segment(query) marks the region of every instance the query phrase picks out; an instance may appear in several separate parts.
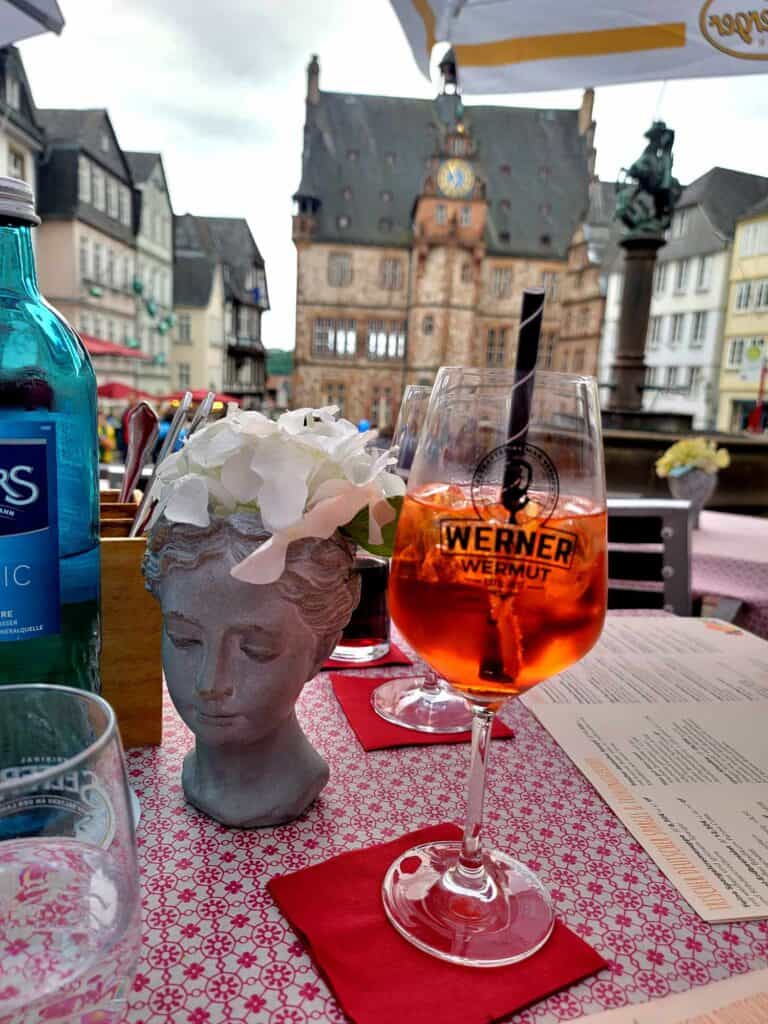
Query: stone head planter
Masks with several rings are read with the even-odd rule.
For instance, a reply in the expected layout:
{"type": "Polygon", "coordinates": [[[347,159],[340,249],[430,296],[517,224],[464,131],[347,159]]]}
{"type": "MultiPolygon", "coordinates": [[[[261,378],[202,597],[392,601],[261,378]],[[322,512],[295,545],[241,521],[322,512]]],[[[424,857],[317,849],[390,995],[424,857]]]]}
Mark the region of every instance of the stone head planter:
{"type": "Polygon", "coordinates": [[[699,529],[699,516],[705,504],[711,497],[717,487],[717,473],[709,473],[699,468],[694,468],[678,476],[668,476],[669,490],[673,497],[690,501],[689,519],[693,529],[699,529]]]}
{"type": "Polygon", "coordinates": [[[258,515],[236,514],[203,528],[161,519],[150,532],[144,566],[147,587],[161,603],[164,623],[161,655],[169,693],[180,716],[195,735],[195,748],[184,760],[182,783],[187,801],[222,824],[247,828],[276,825],[297,817],[313,802],[328,781],[328,766],[301,729],[294,708],[305,682],[316,674],[336,644],[359,598],[359,578],[353,572],[353,548],[337,534],[328,539],[306,538],[289,544],[284,574],[273,584],[255,585],[232,578],[229,571],[269,537],[258,515]]]}

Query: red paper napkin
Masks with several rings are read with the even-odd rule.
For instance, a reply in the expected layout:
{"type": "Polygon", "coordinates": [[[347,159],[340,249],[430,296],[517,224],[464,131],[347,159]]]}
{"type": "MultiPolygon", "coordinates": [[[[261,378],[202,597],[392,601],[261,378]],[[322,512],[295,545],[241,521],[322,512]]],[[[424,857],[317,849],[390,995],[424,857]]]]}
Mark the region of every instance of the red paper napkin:
{"type": "Polygon", "coordinates": [[[391,643],[389,652],[380,658],[364,663],[356,663],[329,658],[323,665],[323,670],[332,670],[345,669],[358,670],[383,666],[412,665],[412,660],[396,645],[391,643]]]}
{"type": "MultiPolygon", "coordinates": [[[[331,674],[331,679],[333,690],[359,742],[366,751],[406,746],[469,742],[471,732],[449,733],[429,733],[398,726],[380,717],[371,706],[371,694],[375,688],[389,680],[385,678],[331,674]]],[[[503,739],[512,737],[512,731],[496,717],[492,729],[492,738],[503,739]]]]}
{"type": "Polygon", "coordinates": [[[484,1024],[508,1015],[608,966],[601,956],[559,921],[544,948],[520,963],[504,967],[479,969],[454,965],[425,954],[401,937],[388,922],[381,903],[381,883],[392,860],[411,847],[429,841],[460,838],[460,830],[455,825],[439,825],[421,830],[380,845],[345,853],[319,864],[269,881],[268,889],[289,922],[302,939],[345,1013],[357,1024],[484,1024]]]}

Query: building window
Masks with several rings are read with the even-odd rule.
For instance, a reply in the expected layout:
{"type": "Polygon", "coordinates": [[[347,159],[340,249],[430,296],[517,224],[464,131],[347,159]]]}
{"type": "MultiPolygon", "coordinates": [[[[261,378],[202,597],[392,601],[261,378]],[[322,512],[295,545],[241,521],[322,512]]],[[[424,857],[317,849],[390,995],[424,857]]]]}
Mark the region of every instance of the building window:
{"type": "Polygon", "coordinates": [[[372,397],[371,420],[377,427],[382,428],[387,426],[391,420],[392,410],[392,404],[391,387],[386,387],[382,388],[378,386],[374,386],[372,390],[372,397]]]}
{"type": "Polygon", "coordinates": [[[672,238],[680,238],[684,236],[686,232],[688,224],[688,210],[683,209],[676,211],[673,217],[671,235],[672,238]]]}
{"type": "Polygon", "coordinates": [[[114,219],[118,219],[118,183],[108,176],[106,183],[106,202],[108,215],[114,219]]]}
{"type": "Polygon", "coordinates": [[[434,328],[434,319],[432,315],[424,315],[422,322],[422,334],[427,335],[433,334],[434,328]]]}
{"type": "Polygon", "coordinates": [[[552,369],[555,346],[554,338],[551,334],[544,337],[544,343],[539,350],[537,362],[540,368],[547,370],[552,369]]]}
{"type": "Polygon", "coordinates": [[[654,294],[660,295],[664,293],[666,289],[667,263],[657,263],[654,271],[653,288],[654,294]]]}
{"type": "Polygon", "coordinates": [[[583,347],[574,350],[573,354],[571,370],[576,373],[582,372],[584,368],[585,355],[583,347]]]}
{"type": "Polygon", "coordinates": [[[368,341],[367,354],[369,359],[403,359],[405,352],[406,326],[405,321],[384,322],[385,321],[369,321],[368,328],[368,341]]]}
{"type": "Polygon", "coordinates": [[[79,327],[80,333],[86,335],[90,334],[90,316],[86,313],[81,313],[79,323],[79,327]]]}
{"type": "Polygon", "coordinates": [[[756,255],[768,252],[768,221],[763,220],[759,222],[748,224],[741,231],[739,245],[739,256],[749,256],[756,255]]]}
{"type": "Polygon", "coordinates": [[[115,340],[115,323],[112,318],[108,318],[106,322],[106,328],[107,340],[114,342],[115,340]]]}
{"type": "Polygon", "coordinates": [[[460,217],[460,226],[471,226],[471,217],[472,211],[471,206],[467,205],[461,206],[460,217]]]}
{"type": "Polygon", "coordinates": [[[327,280],[329,285],[334,286],[344,286],[352,283],[352,259],[351,254],[343,253],[330,253],[328,257],[327,272],[327,280]]]}
{"type": "Polygon", "coordinates": [[[385,289],[390,290],[398,290],[402,288],[403,282],[403,272],[402,261],[397,259],[382,259],[380,266],[380,286],[385,289]]]}
{"type": "Polygon", "coordinates": [[[665,388],[674,388],[677,384],[677,367],[667,367],[665,373],[665,388]]]}
{"type": "Polygon", "coordinates": [[[692,329],[690,343],[690,348],[702,348],[706,336],[707,322],[707,311],[698,311],[693,313],[692,329]]]}
{"type": "Polygon", "coordinates": [[[436,205],[435,212],[435,217],[437,225],[443,225],[446,223],[447,211],[445,204],[440,203],[436,205]]]}
{"type": "Polygon", "coordinates": [[[8,172],[9,176],[26,181],[26,163],[24,153],[17,149],[9,145],[8,150],[8,172]]]}
{"type": "Polygon", "coordinates": [[[645,383],[646,387],[654,387],[656,382],[657,371],[657,367],[647,366],[645,372],[645,383]]]}
{"type": "Polygon", "coordinates": [[[313,355],[320,356],[327,356],[340,358],[354,356],[356,349],[356,322],[352,320],[317,319],[314,323],[313,348],[313,355]]]}
{"type": "Polygon", "coordinates": [[[179,313],[177,321],[177,342],[181,344],[191,344],[192,340],[191,331],[191,315],[186,313],[179,313]]]}
{"type": "Polygon", "coordinates": [[[698,263],[696,283],[696,289],[702,291],[708,290],[711,282],[712,266],[712,257],[708,256],[704,256],[699,259],[698,263]]]}
{"type": "Polygon", "coordinates": [[[649,349],[656,349],[660,346],[662,339],[663,318],[659,316],[654,316],[650,318],[648,336],[648,345],[649,349]]]}
{"type": "Polygon", "coordinates": [[[100,339],[103,337],[102,332],[102,318],[98,315],[94,315],[93,323],[94,335],[95,337],[100,339]]]}
{"type": "Polygon", "coordinates": [[[122,287],[126,290],[131,289],[133,276],[130,256],[124,256],[122,263],[123,268],[122,281],[122,287]]]}
{"type": "Polygon", "coordinates": [[[542,272],[541,277],[541,284],[545,291],[545,296],[548,302],[556,302],[558,298],[559,274],[552,272],[542,272]]]}
{"type": "Polygon", "coordinates": [[[727,358],[727,369],[739,369],[742,365],[744,346],[744,338],[734,338],[728,343],[727,358]]]}
{"type": "Polygon", "coordinates": [[[339,411],[339,415],[343,417],[346,394],[346,387],[344,382],[326,382],[323,387],[323,404],[329,406],[337,406],[339,411]]]}
{"type": "Polygon", "coordinates": [[[472,262],[466,261],[462,264],[461,273],[461,281],[464,283],[472,283],[473,277],[472,262]]]}
{"type": "Polygon", "coordinates": [[[79,266],[81,279],[88,279],[90,275],[90,256],[89,239],[85,236],[80,236],[79,243],[79,266]]]}
{"type": "Polygon", "coordinates": [[[119,186],[119,219],[122,224],[129,227],[131,222],[130,209],[130,193],[127,187],[119,186]]]}
{"type": "Polygon", "coordinates": [[[684,259],[677,262],[676,266],[674,290],[677,292],[683,292],[687,289],[689,265],[689,260],[684,259]]]}
{"type": "Polygon", "coordinates": [[[78,162],[78,195],[80,201],[90,203],[92,198],[91,181],[91,168],[88,160],[85,156],[80,156],[78,162]]]}
{"type": "Polygon", "coordinates": [[[177,382],[179,389],[187,390],[190,386],[191,380],[191,367],[189,362],[179,362],[177,365],[177,382]]]}
{"type": "Polygon", "coordinates": [[[341,229],[345,229],[349,226],[350,222],[350,218],[346,215],[342,215],[337,218],[337,226],[341,229]]]}
{"type": "Polygon", "coordinates": [[[493,269],[491,279],[491,292],[494,297],[501,298],[505,298],[511,296],[512,284],[512,270],[509,268],[503,268],[497,267],[493,269]]]}
{"type": "Polygon", "coordinates": [[[20,110],[21,102],[21,88],[19,79],[14,74],[9,72],[6,76],[5,83],[6,103],[15,110],[20,110]]]}
{"type": "Polygon", "coordinates": [[[756,309],[764,309],[768,308],[768,278],[754,282],[754,305],[756,309]]]}
{"type": "Polygon", "coordinates": [[[504,365],[507,328],[501,328],[490,328],[487,333],[486,350],[486,365],[491,366],[504,365]]]}
{"type": "Polygon", "coordinates": [[[92,177],[92,198],[93,204],[99,211],[105,211],[105,183],[103,173],[94,167],[92,177]]]}
{"type": "Polygon", "coordinates": [[[103,246],[99,243],[95,243],[93,249],[93,277],[98,282],[102,282],[103,278],[103,246]]]}
{"type": "Polygon", "coordinates": [[[670,347],[672,348],[676,347],[682,340],[683,336],[684,314],[672,314],[672,325],[670,339],[670,347]]]}
{"type": "Polygon", "coordinates": [[[579,327],[582,333],[583,332],[587,331],[589,327],[590,317],[590,312],[589,308],[585,307],[579,311],[579,327]]]}
{"type": "Polygon", "coordinates": [[[106,266],[106,281],[109,286],[114,287],[116,283],[115,270],[115,252],[110,248],[107,249],[106,266]]]}
{"type": "Polygon", "coordinates": [[[701,379],[702,369],[701,367],[696,366],[689,368],[689,374],[687,384],[687,389],[690,396],[695,397],[698,391],[701,379]]]}
{"type": "Polygon", "coordinates": [[[738,310],[744,310],[749,308],[751,300],[751,282],[745,282],[738,285],[736,291],[735,308],[738,310]]]}

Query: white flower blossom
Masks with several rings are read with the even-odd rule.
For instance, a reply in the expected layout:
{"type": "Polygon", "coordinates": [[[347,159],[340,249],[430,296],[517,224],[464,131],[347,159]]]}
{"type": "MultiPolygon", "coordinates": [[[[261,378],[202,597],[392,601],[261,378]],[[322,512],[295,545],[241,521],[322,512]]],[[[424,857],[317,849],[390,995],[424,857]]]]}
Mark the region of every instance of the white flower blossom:
{"type": "Polygon", "coordinates": [[[350,421],[336,418],[337,406],[284,412],[275,423],[259,412],[247,412],[230,405],[226,417],[196,432],[180,451],[168,457],[158,469],[154,493],[156,500],[150,527],[163,515],[169,520],[207,527],[211,514],[229,515],[235,512],[259,512],[265,527],[273,536],[233,569],[232,576],[251,583],[273,583],[283,572],[287,548],[291,541],[305,537],[327,538],[350,523],[363,508],[368,508],[369,544],[382,544],[382,528],[395,520],[398,513],[387,499],[403,495],[404,483],[386,469],[396,458],[388,452],[372,455],[365,450],[372,433],[360,433],[350,421]]]}

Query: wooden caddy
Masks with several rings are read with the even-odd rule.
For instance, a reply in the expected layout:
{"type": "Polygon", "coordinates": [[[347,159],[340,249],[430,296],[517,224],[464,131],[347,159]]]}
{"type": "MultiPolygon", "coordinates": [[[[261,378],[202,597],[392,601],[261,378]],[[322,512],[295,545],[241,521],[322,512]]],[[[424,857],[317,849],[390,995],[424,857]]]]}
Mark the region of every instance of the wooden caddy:
{"type": "Polygon", "coordinates": [[[101,615],[102,634],[101,667],[102,696],[115,708],[124,748],[160,744],[162,739],[162,690],[163,684],[161,650],[162,617],[159,604],[145,588],[141,568],[146,545],[145,537],[129,538],[127,534],[138,506],[134,503],[118,503],[118,491],[102,491],[100,495],[101,615]]]}

